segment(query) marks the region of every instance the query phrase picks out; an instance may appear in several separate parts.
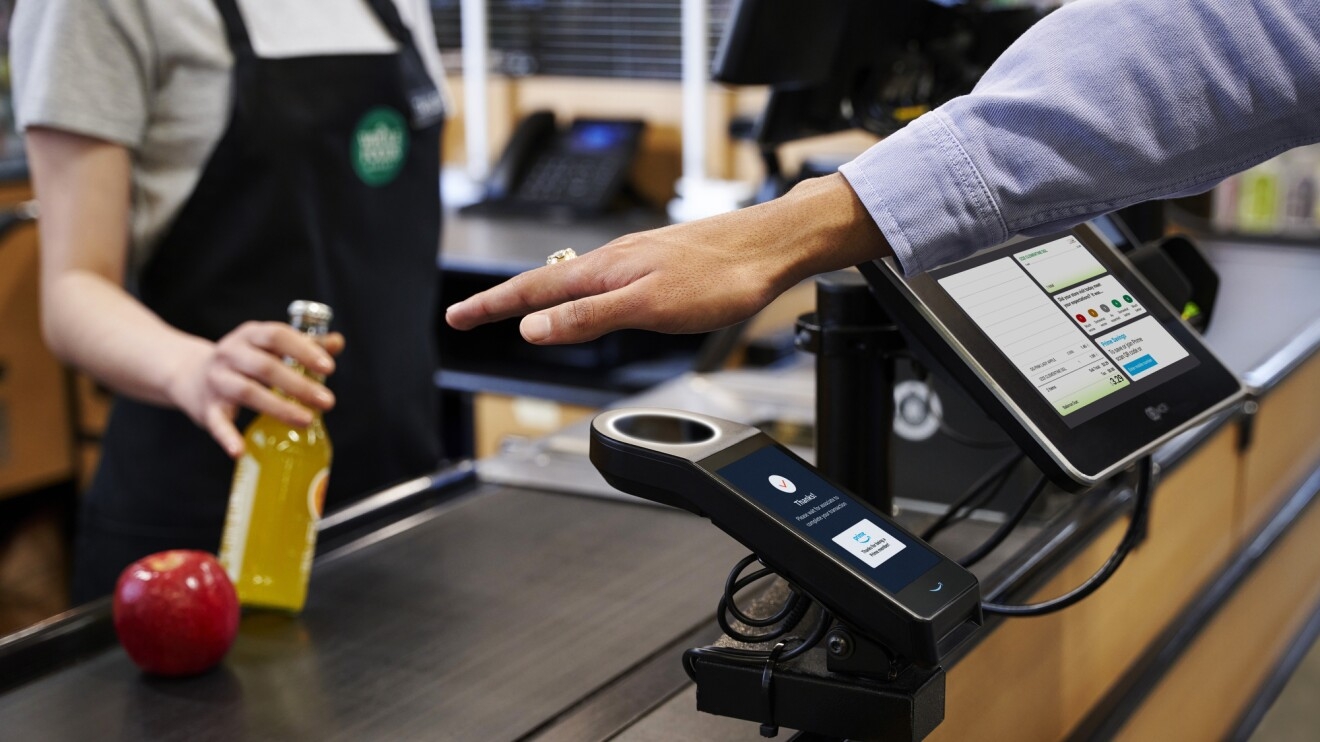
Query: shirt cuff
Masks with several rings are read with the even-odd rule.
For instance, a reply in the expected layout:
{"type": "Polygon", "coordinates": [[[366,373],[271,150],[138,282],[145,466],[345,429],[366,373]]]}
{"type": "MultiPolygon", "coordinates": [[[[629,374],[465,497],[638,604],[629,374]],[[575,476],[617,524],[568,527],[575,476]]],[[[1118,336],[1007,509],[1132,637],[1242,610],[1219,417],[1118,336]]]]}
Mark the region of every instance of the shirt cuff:
{"type": "Polygon", "coordinates": [[[839,168],[889,242],[906,275],[922,272],[1006,240],[1010,236],[998,207],[981,176],[940,111],[933,111],[919,118],[839,168]]]}

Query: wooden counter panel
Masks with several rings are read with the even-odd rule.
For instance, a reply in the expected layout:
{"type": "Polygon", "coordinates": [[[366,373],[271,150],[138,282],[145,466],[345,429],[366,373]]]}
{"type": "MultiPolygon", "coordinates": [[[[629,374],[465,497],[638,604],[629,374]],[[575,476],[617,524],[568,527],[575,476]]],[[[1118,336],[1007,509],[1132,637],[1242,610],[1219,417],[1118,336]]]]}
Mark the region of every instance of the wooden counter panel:
{"type": "Polygon", "coordinates": [[[1320,507],[1313,506],[1302,515],[1285,538],[1188,649],[1119,734],[1119,739],[1135,741],[1221,739],[1229,732],[1320,599],[1320,550],[1315,546],[1320,540],[1320,507]]]}
{"type": "MultiPolygon", "coordinates": [[[[1105,586],[1087,600],[1060,613],[1040,618],[1009,619],[948,673],[946,722],[931,736],[932,740],[994,739],[1059,740],[1081,720],[1222,565],[1234,548],[1235,485],[1237,481],[1236,430],[1226,427],[1159,484],[1152,509],[1149,536],[1105,586]]],[[[1109,555],[1128,526],[1125,518],[1113,524],[1033,598],[1039,600],[1058,595],[1084,582],[1109,555]]]]}
{"type": "Polygon", "coordinates": [[[73,449],[64,369],[45,347],[40,331],[38,297],[38,253],[36,229],[31,224],[18,227],[0,245],[0,497],[70,478],[73,471],[73,449]]]}
{"type": "Polygon", "coordinates": [[[947,673],[945,721],[926,739],[930,742],[961,742],[965,740],[1014,740],[1021,742],[1058,739],[1071,724],[1065,717],[1063,694],[1065,668],[1062,663],[1063,625],[1066,615],[1056,615],[1037,619],[1013,619],[1000,626],[947,673]]]}
{"type": "Polygon", "coordinates": [[[1251,445],[1245,457],[1241,527],[1242,535],[1255,533],[1270,515],[1278,509],[1282,497],[1301,481],[1320,458],[1320,356],[1315,356],[1262,398],[1254,422],[1251,445]]]}
{"type": "MultiPolygon", "coordinates": [[[[1072,726],[1090,710],[1219,570],[1237,548],[1234,535],[1239,464],[1236,429],[1227,426],[1159,483],[1152,507],[1149,535],[1102,590],[1069,610],[1063,647],[1063,663],[1066,668],[1064,700],[1072,726]]],[[[1089,549],[1086,558],[1075,560],[1043,595],[1053,595],[1084,582],[1109,555],[1128,525],[1126,519],[1112,526],[1108,534],[1089,549]]]]}

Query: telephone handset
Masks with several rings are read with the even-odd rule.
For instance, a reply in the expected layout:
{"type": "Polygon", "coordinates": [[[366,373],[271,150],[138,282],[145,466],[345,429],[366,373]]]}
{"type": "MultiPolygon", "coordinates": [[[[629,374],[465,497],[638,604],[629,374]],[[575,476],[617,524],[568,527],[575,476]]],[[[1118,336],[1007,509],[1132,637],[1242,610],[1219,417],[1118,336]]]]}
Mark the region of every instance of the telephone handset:
{"type": "Polygon", "coordinates": [[[607,211],[623,188],[640,140],[643,124],[640,120],[576,119],[565,129],[560,130],[551,111],[539,111],[529,115],[519,123],[487,182],[484,199],[467,210],[509,213],[535,213],[547,210],[568,211],[575,214],[591,214],[607,211]]]}

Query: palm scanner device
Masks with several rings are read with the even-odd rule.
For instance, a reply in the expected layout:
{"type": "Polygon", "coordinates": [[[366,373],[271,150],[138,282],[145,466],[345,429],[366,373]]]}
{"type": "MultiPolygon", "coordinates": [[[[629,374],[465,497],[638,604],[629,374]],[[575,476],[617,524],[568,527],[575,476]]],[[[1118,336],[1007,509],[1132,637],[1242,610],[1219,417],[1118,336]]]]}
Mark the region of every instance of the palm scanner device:
{"type": "Polygon", "coordinates": [[[629,408],[602,413],[592,421],[590,459],[612,486],[631,494],[687,510],[706,518],[752,551],[767,566],[820,601],[834,616],[897,655],[928,665],[938,665],[943,655],[981,624],[980,597],[976,577],[923,542],[894,521],[825,479],[816,469],[754,427],[693,413],[670,410],[629,408]]]}

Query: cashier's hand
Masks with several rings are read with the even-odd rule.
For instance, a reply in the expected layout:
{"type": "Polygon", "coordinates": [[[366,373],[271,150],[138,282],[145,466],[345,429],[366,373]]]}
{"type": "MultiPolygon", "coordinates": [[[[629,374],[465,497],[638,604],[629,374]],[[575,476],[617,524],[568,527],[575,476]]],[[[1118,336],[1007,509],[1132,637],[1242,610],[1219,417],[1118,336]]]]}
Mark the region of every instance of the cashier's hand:
{"type": "Polygon", "coordinates": [[[531,270],[448,308],[446,320],[460,330],[523,314],[520,330],[525,339],[536,344],[557,344],[587,341],[617,329],[634,328],[673,333],[694,333],[714,330],[750,317],[783,292],[810,275],[851,266],[889,253],[887,243],[844,178],[837,174],[804,182],[778,200],[715,217],[625,236],[576,259],[531,270]]]}
{"type": "Polygon", "coordinates": [[[244,448],[243,438],[233,422],[239,406],[269,414],[291,425],[306,426],[312,422],[310,407],[327,411],[335,405],[334,395],[325,387],[282,362],[286,356],[321,374],[328,375],[335,370],[334,357],[344,348],[344,337],[333,332],[318,343],[286,324],[277,322],[246,322],[215,343],[198,342],[195,351],[182,361],[175,375],[170,395],[178,406],[198,425],[209,432],[232,458],[241,455],[244,448]],[[282,390],[292,401],[271,390],[282,390]]]}

